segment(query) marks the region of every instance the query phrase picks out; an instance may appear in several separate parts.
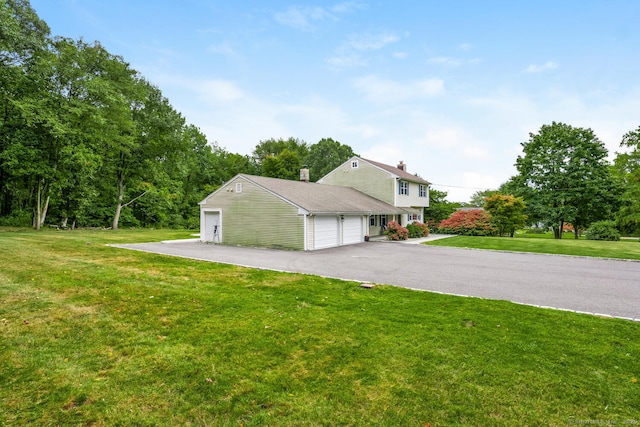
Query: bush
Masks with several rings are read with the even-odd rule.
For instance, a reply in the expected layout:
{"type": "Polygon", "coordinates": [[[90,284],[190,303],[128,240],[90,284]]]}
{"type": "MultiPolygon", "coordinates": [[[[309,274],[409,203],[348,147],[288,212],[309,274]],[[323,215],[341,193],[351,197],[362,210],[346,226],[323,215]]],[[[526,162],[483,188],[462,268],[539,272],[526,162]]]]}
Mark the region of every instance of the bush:
{"type": "Polygon", "coordinates": [[[387,228],[384,232],[388,240],[407,240],[409,236],[408,229],[401,226],[395,221],[388,222],[387,228]]]}
{"type": "Polygon", "coordinates": [[[426,224],[419,222],[414,222],[407,225],[407,229],[409,234],[409,238],[416,238],[425,237],[429,235],[429,228],[426,224]]]}
{"type": "Polygon", "coordinates": [[[12,212],[9,216],[0,217],[0,226],[23,227],[32,227],[33,223],[32,214],[30,210],[20,210],[12,212]]]}
{"type": "Polygon", "coordinates": [[[477,209],[471,210],[459,210],[453,213],[450,218],[442,221],[439,226],[438,231],[445,234],[454,234],[474,236],[486,236],[494,234],[497,230],[491,223],[491,214],[485,210],[477,209]]]}
{"type": "Polygon", "coordinates": [[[601,221],[593,223],[586,231],[586,238],[589,240],[620,241],[620,234],[615,226],[615,221],[608,221],[601,221]]]}

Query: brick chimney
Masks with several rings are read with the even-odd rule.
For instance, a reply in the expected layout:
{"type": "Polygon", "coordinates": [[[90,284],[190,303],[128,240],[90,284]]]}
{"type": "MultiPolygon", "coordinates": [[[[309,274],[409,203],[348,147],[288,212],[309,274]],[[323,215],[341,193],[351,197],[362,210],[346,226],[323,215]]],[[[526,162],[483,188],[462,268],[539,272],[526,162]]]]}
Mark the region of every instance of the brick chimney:
{"type": "Polygon", "coordinates": [[[397,168],[405,172],[406,172],[406,164],[401,160],[397,166],[397,168]]]}

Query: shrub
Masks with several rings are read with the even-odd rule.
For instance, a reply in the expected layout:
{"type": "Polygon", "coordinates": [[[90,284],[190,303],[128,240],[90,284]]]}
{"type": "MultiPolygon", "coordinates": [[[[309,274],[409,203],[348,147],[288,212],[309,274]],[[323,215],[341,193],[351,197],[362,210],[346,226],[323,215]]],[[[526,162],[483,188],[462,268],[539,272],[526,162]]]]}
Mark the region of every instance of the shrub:
{"type": "Polygon", "coordinates": [[[429,235],[429,228],[426,224],[419,222],[415,222],[408,224],[406,228],[407,228],[410,238],[416,238],[425,237],[429,235]]]}
{"type": "Polygon", "coordinates": [[[620,241],[620,234],[616,228],[614,221],[609,220],[607,221],[599,221],[594,223],[587,229],[586,234],[586,238],[589,240],[620,241]]]}
{"type": "Polygon", "coordinates": [[[0,217],[0,226],[23,227],[33,227],[32,213],[27,210],[20,210],[14,212],[10,215],[5,217],[0,217]]]}
{"type": "Polygon", "coordinates": [[[384,232],[388,240],[407,240],[409,236],[408,229],[401,226],[395,221],[388,222],[387,228],[384,232]]]}
{"type": "Polygon", "coordinates": [[[449,234],[455,234],[475,236],[486,236],[496,233],[496,227],[491,224],[491,214],[485,210],[477,209],[473,210],[459,210],[453,213],[450,218],[441,221],[438,229],[440,233],[449,234]]]}

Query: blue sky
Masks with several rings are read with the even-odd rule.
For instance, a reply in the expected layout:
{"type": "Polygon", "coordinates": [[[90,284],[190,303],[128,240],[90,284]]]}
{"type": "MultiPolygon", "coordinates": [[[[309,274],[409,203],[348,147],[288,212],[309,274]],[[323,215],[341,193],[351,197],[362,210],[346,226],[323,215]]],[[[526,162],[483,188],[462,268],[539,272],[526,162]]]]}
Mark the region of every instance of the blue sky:
{"type": "Polygon", "coordinates": [[[577,1],[349,1],[345,2],[170,0],[31,0],[32,6],[50,26],[53,35],[100,41],[111,53],[120,55],[160,89],[179,113],[229,152],[249,154],[262,139],[295,137],[312,144],[327,136],[351,146],[360,156],[388,164],[404,160],[409,170],[434,183],[433,188],[449,192],[449,201],[466,201],[478,189],[495,188],[517,172],[513,166],[524,142],[543,125],[555,121],[593,129],[614,156],[623,134],[640,126],[640,0],[577,1]]]}

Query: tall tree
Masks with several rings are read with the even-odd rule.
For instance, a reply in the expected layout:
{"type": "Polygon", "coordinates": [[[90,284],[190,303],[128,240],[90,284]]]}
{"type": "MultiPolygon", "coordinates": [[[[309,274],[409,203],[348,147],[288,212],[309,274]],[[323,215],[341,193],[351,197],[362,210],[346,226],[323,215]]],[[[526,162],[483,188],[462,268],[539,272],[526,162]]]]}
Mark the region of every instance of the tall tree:
{"type": "Polygon", "coordinates": [[[0,217],[29,211],[30,188],[24,175],[16,176],[17,169],[23,169],[17,156],[20,150],[15,145],[24,146],[32,136],[26,129],[26,124],[20,108],[31,99],[30,92],[40,89],[34,82],[30,71],[36,62],[35,57],[41,52],[46,50],[50,30],[46,23],[40,19],[30,5],[29,0],[3,0],[0,4],[0,217]]]}
{"type": "Polygon", "coordinates": [[[622,230],[628,233],[640,234],[640,126],[635,130],[629,132],[623,136],[620,146],[624,151],[616,155],[614,162],[613,171],[622,188],[621,202],[621,206],[617,216],[617,221],[622,230]]]}
{"type": "Polygon", "coordinates": [[[262,141],[257,145],[253,151],[253,158],[258,169],[259,175],[288,179],[297,179],[299,176],[299,172],[309,152],[308,144],[304,141],[291,137],[285,140],[283,139],[270,139],[262,141]]]}
{"type": "Polygon", "coordinates": [[[307,165],[310,171],[310,181],[315,182],[330,172],[338,166],[352,157],[356,155],[350,146],[341,143],[330,138],[324,138],[309,147],[309,152],[306,158],[303,162],[307,165]]]}
{"type": "Polygon", "coordinates": [[[612,210],[608,203],[608,194],[613,183],[607,161],[607,151],[604,145],[595,135],[591,129],[575,128],[566,124],[554,122],[550,125],[543,125],[537,134],[531,133],[528,141],[521,144],[523,148],[523,155],[517,157],[516,166],[524,184],[531,189],[532,199],[526,200],[534,211],[537,218],[541,218],[545,225],[552,227],[555,238],[561,238],[564,223],[582,226],[587,226],[593,221],[605,218],[612,210]]]}

